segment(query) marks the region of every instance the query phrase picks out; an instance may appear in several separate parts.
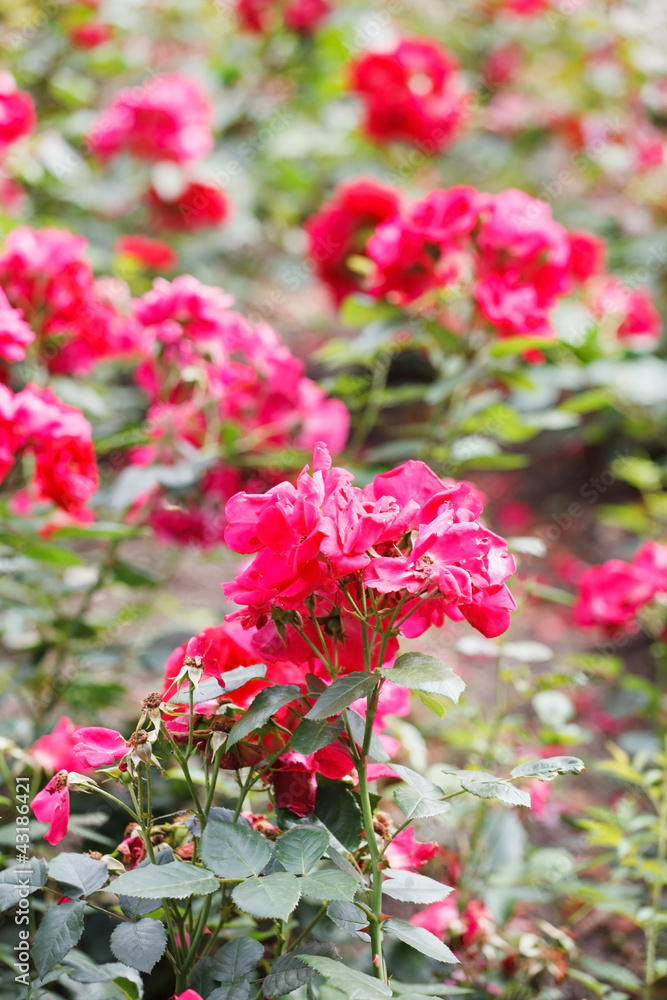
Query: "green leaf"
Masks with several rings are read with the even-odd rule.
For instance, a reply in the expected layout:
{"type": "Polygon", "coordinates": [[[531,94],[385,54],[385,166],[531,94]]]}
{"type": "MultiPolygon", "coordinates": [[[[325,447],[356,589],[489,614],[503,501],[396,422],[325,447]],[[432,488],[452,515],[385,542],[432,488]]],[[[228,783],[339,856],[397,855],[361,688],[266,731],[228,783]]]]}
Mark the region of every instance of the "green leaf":
{"type": "Polygon", "coordinates": [[[460,469],[505,470],[524,468],[529,465],[529,456],[522,454],[506,452],[494,455],[487,454],[471,458],[460,463],[460,469]]]}
{"type": "Polygon", "coordinates": [[[375,675],[355,671],[345,676],[337,678],[319,697],[306,716],[307,719],[318,720],[324,720],[339,713],[350,706],[355,700],[369,696],[379,681],[375,675]]]}
{"type": "Polygon", "coordinates": [[[269,842],[256,831],[243,825],[210,818],[203,833],[200,844],[200,858],[215,874],[226,879],[242,879],[252,875],[259,875],[271,858],[271,848],[269,842]]]}
{"type": "Polygon", "coordinates": [[[260,728],[280,709],[301,697],[301,691],[299,685],[276,685],[276,686],[262,690],[256,697],[251,705],[241,718],[234,724],[227,738],[226,749],[229,749],[246,736],[260,728]]]}
{"type": "Polygon", "coordinates": [[[392,979],[392,987],[396,996],[408,998],[414,996],[435,997],[458,996],[472,993],[473,991],[465,987],[453,986],[447,986],[439,984],[408,984],[392,979]]]}
{"type": "Polygon", "coordinates": [[[328,858],[342,871],[350,875],[361,885],[365,887],[366,883],[364,877],[356,867],[330,843],[327,853],[328,858]]]}
{"type": "Polygon", "coordinates": [[[355,851],[359,846],[359,838],[363,829],[363,821],[358,798],[343,782],[319,778],[315,807],[315,815],[320,821],[348,851],[355,851]]]}
{"type": "Polygon", "coordinates": [[[263,984],[263,997],[270,998],[290,994],[314,979],[317,974],[315,970],[306,966],[300,959],[301,954],[330,954],[335,952],[331,944],[326,942],[309,941],[299,946],[296,951],[279,956],[274,962],[269,973],[263,984]]]}
{"type": "Polygon", "coordinates": [[[108,870],[105,862],[101,860],[96,860],[87,855],[74,853],[64,853],[55,857],[48,865],[48,875],[58,883],[66,891],[66,895],[71,898],[81,895],[87,896],[101,888],[108,881],[108,870]]]}
{"type": "Polygon", "coordinates": [[[209,871],[187,863],[172,862],[164,865],[150,864],[144,867],[138,867],[121,875],[111,883],[110,889],[116,893],[144,899],[182,898],[194,895],[208,895],[219,889],[219,883],[209,871]]]}
{"type": "Polygon", "coordinates": [[[125,538],[132,537],[140,534],[140,529],[129,525],[118,524],[113,522],[96,522],[90,525],[68,525],[53,532],[54,537],[67,537],[92,539],[125,538]]]}
{"type": "Polygon", "coordinates": [[[444,900],[451,893],[452,888],[426,876],[408,871],[387,869],[383,871],[385,878],[382,887],[383,894],[404,902],[409,902],[421,904],[429,904],[444,900]]]}
{"type": "Polygon", "coordinates": [[[294,874],[281,872],[263,877],[252,876],[235,887],[232,894],[233,901],[240,909],[254,917],[286,920],[295,908],[301,896],[300,880],[294,874]]]}
{"type": "Polygon", "coordinates": [[[545,758],[531,761],[516,767],[510,772],[511,777],[526,777],[537,778],[543,781],[552,781],[559,775],[570,773],[578,774],[586,769],[583,761],[576,757],[566,756],[555,756],[557,757],[545,758]]]}
{"type": "MultiPolygon", "coordinates": [[[[133,969],[123,962],[112,962],[99,964],[85,954],[80,949],[74,948],[63,960],[64,965],[71,976],[71,980],[77,983],[89,984],[102,983],[113,983],[117,984],[122,981],[121,989],[125,996],[130,996],[135,1000],[142,994],[140,973],[133,969]]],[[[51,975],[62,975],[61,971],[57,970],[51,975]]],[[[93,995],[98,991],[88,991],[93,995]]]]}
{"type": "Polygon", "coordinates": [[[188,988],[192,989],[202,997],[207,997],[216,987],[217,983],[211,972],[213,963],[213,959],[207,956],[197,961],[192,970],[187,982],[188,988]]]}
{"type": "Polygon", "coordinates": [[[83,932],[85,904],[79,900],[52,907],[46,911],[36,932],[32,950],[32,958],[39,977],[42,978],[57,965],[78,942],[83,932]]]}
{"type": "Polygon", "coordinates": [[[330,723],[325,720],[319,721],[312,721],[308,719],[304,719],[295,730],[290,741],[291,748],[296,752],[308,755],[329,745],[341,735],[344,727],[340,718],[330,723]]]}
{"type": "Polygon", "coordinates": [[[52,625],[69,638],[89,639],[96,637],[98,628],[81,620],[74,620],[68,616],[53,618],[52,625]]]}
{"type": "MultiPolygon", "coordinates": [[[[421,992],[418,993],[414,992],[408,992],[406,993],[397,994],[405,1000],[431,1000],[432,994],[428,995],[421,992]]],[[[464,990],[455,990],[454,993],[465,993],[470,991],[464,990]]],[[[436,995],[447,995],[442,993],[436,995]]],[[[442,988],[446,991],[447,987],[442,988]]]]}
{"type": "Polygon", "coordinates": [[[327,849],[329,844],[329,835],[324,829],[297,827],[283,834],[276,842],[275,849],[277,858],[287,871],[297,874],[304,875],[311,871],[327,849]]]}
{"type": "Polygon", "coordinates": [[[249,1000],[251,986],[249,982],[245,981],[236,981],[238,982],[225,983],[216,989],[208,996],[207,1000],[249,1000]]]}
{"type": "Polygon", "coordinates": [[[123,914],[133,920],[137,920],[141,917],[145,916],[160,908],[162,904],[160,899],[140,899],[136,897],[121,895],[119,898],[119,904],[123,914]]]}
{"type": "Polygon", "coordinates": [[[530,794],[519,789],[506,780],[481,771],[468,770],[450,772],[458,777],[464,790],[481,798],[488,799],[497,799],[508,805],[531,806],[530,794]]]}
{"type": "Polygon", "coordinates": [[[340,320],[344,326],[357,328],[378,320],[397,318],[398,314],[396,308],[385,302],[378,302],[365,296],[355,296],[347,296],[341,307],[340,320]]]}
{"type": "Polygon", "coordinates": [[[225,693],[228,694],[244,686],[251,680],[265,677],[267,670],[266,664],[258,663],[247,666],[243,666],[235,668],[222,675],[221,680],[225,693]]]}
{"type": "Polygon", "coordinates": [[[560,409],[582,414],[596,411],[613,404],[613,394],[608,388],[596,387],[576,394],[560,403],[560,409]]]}
{"type": "Polygon", "coordinates": [[[391,991],[388,986],[376,979],[357,971],[338,961],[318,956],[302,955],[300,959],[325,978],[334,987],[343,991],[349,1000],[382,1000],[387,997],[391,997],[391,991]]]}
{"type": "Polygon", "coordinates": [[[403,921],[391,918],[383,923],[383,932],[391,934],[418,951],[431,958],[446,964],[457,963],[459,961],[451,950],[438,938],[425,928],[414,926],[403,921]]]}
{"type": "Polygon", "coordinates": [[[343,930],[350,934],[356,934],[364,930],[368,925],[368,917],[361,908],[353,902],[347,901],[332,901],[327,908],[327,915],[331,921],[343,930]]]}
{"type": "MultiPolygon", "coordinates": [[[[212,677],[204,680],[194,688],[192,697],[195,704],[228,694],[243,686],[251,680],[264,677],[267,671],[266,664],[255,664],[247,667],[239,667],[223,675],[220,680],[212,677]]],[[[189,704],[190,696],[189,689],[187,685],[168,699],[170,704],[189,704]]]]}
{"type": "Polygon", "coordinates": [[[493,357],[498,358],[522,354],[529,350],[541,350],[551,348],[563,343],[554,340],[540,337],[519,336],[502,339],[497,339],[493,342],[491,353],[493,357]]]}
{"type": "Polygon", "coordinates": [[[430,817],[447,812],[451,806],[443,799],[444,791],[438,786],[411,769],[402,765],[391,764],[391,768],[409,787],[399,787],[394,794],[396,803],[408,819],[430,817]]]}
{"type": "Polygon", "coordinates": [[[156,576],[148,571],[117,558],[113,563],[111,569],[116,580],[132,588],[138,588],[142,587],[151,588],[155,587],[159,581],[156,576]]]}
{"type": "MultiPolygon", "coordinates": [[[[348,724],[354,741],[361,750],[365,737],[366,721],[360,714],[355,711],[350,709],[347,713],[348,724]]],[[[376,762],[387,762],[390,758],[379,738],[372,730],[369,746],[369,756],[373,758],[376,762]]]]}
{"type": "Polygon", "coordinates": [[[582,955],[579,961],[584,970],[599,979],[604,980],[624,990],[628,990],[632,993],[639,992],[642,984],[638,977],[628,968],[590,956],[582,955]]]}
{"type": "Polygon", "coordinates": [[[124,922],[116,927],[111,935],[110,946],[112,952],[116,958],[141,972],[150,973],[164,953],[167,946],[167,939],[165,930],[161,921],[148,918],[144,918],[134,923],[124,922]]]}
{"type": "Polygon", "coordinates": [[[439,719],[443,719],[446,713],[448,706],[445,700],[444,700],[438,696],[429,695],[421,691],[415,691],[417,696],[425,706],[427,708],[436,715],[439,719]]]}
{"type": "Polygon", "coordinates": [[[211,963],[209,971],[212,977],[219,982],[232,983],[253,972],[264,953],[264,947],[260,942],[248,937],[240,937],[227,942],[216,953],[211,963]]]}
{"type": "Polygon", "coordinates": [[[22,554],[37,561],[53,565],[68,566],[78,566],[83,563],[79,556],[67,549],[61,547],[36,540],[32,540],[21,546],[21,550],[22,554]]]}
{"type": "Polygon", "coordinates": [[[129,1000],[140,1000],[140,996],[144,995],[140,991],[139,986],[131,980],[123,976],[120,976],[112,981],[114,986],[116,986],[124,995],[129,1000]]]}
{"type": "Polygon", "coordinates": [[[357,880],[350,875],[343,872],[336,868],[324,868],[311,873],[301,879],[301,887],[303,895],[309,898],[325,901],[337,900],[342,901],[350,901],[354,899],[358,886],[357,880]]]}
{"type": "Polygon", "coordinates": [[[401,686],[428,694],[449,698],[456,703],[465,688],[465,683],[452,669],[437,658],[420,652],[408,652],[398,657],[393,668],[381,668],[378,672],[388,679],[401,686]]]}
{"type": "Polygon", "coordinates": [[[35,892],[46,884],[47,878],[47,864],[42,858],[32,858],[26,863],[0,873],[0,913],[17,905],[20,899],[35,892]]]}

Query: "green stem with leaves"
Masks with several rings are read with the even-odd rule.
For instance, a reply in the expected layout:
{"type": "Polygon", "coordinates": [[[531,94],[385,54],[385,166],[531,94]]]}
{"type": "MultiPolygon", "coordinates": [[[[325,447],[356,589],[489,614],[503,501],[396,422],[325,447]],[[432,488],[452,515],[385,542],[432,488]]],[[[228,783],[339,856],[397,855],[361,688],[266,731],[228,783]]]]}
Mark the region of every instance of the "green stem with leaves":
{"type": "MultiPolygon", "coordinates": [[[[381,684],[379,682],[367,701],[367,711],[363,745],[356,761],[359,783],[359,793],[370,862],[371,884],[371,908],[372,916],[369,923],[369,932],[371,940],[374,975],[386,984],[388,979],[382,944],[382,879],[380,867],[381,856],[376,837],[373,813],[367,774],[367,761],[370,744],[373,733],[373,723],[377,708],[381,684]]],[[[365,654],[368,667],[371,653],[369,646],[365,643],[365,654]]]]}
{"type": "MultiPolygon", "coordinates": [[[[151,838],[152,816],[149,809],[145,809],[142,776],[142,771],[145,771],[147,793],[146,798],[147,803],[152,802],[150,764],[139,764],[137,779],[137,789],[136,796],[132,788],[130,789],[134,802],[143,840],[148,858],[152,864],[156,864],[155,853],[151,838]]],[[[176,933],[174,928],[169,899],[161,899],[170,945],[166,953],[174,969],[180,968],[180,959],[176,933]]]]}
{"type": "Polygon", "coordinates": [[[359,781],[359,791],[365,830],[369,853],[372,883],[371,888],[371,900],[372,918],[369,924],[369,931],[373,955],[373,966],[376,977],[387,983],[387,975],[382,946],[381,908],[382,894],[382,881],[379,867],[380,855],[377,843],[373,819],[373,814],[367,777],[365,754],[357,766],[359,781]]]}
{"type": "MultiPolygon", "coordinates": [[[[656,975],[657,948],[659,927],[658,918],[662,896],[665,886],[664,870],[667,858],[667,759],[663,767],[663,776],[658,811],[659,822],[658,827],[658,838],[656,864],[656,878],[652,888],[651,899],[652,919],[647,935],[647,947],[645,977],[644,1000],[651,1000],[653,993],[653,985],[656,975]]],[[[665,744],[665,757],[667,758],[667,738],[665,744]]]]}
{"type": "Polygon", "coordinates": [[[191,776],[186,758],[181,753],[177,745],[163,722],[162,733],[166,738],[172,752],[182,770],[182,772],[196,812],[201,821],[202,810],[198,794],[191,776]]]}

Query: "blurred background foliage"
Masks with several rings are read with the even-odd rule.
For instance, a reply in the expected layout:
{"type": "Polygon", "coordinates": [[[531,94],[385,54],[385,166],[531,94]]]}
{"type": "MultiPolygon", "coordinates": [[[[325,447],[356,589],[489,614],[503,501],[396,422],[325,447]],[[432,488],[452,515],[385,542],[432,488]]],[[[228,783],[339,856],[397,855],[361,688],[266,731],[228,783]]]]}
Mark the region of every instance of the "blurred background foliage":
{"type": "MultiPolygon", "coordinates": [[[[526,344],[503,339],[474,351],[442,326],[398,305],[353,295],[338,312],[316,274],[303,226],[343,181],[369,175],[413,198],[462,183],[493,193],[517,187],[546,202],[565,227],[591,231],[607,240],[609,268],[628,290],[649,285],[663,314],[667,304],[667,79],[667,13],[662,0],[563,0],[557,3],[338,0],[314,32],[289,31],[279,15],[263,34],[242,31],[232,0],[73,3],[0,1],[2,63],[36,102],[38,128],[1,161],[1,228],[57,226],[86,236],[95,273],[123,281],[134,297],[147,292],[157,271],[118,252],[117,238],[138,232],[167,240],[179,257],[166,277],[184,272],[231,293],[251,323],[269,322],[320,383],[349,406],[353,427],[346,459],[362,478],[410,457],[424,457],[442,474],[470,478],[486,493],[491,526],[511,537],[521,566],[515,589],[522,608],[508,641],[470,647],[452,626],[441,635],[470,685],[469,699],[440,720],[418,708],[394,726],[408,763],[442,781],[443,740],[451,749],[446,764],[506,768],[519,754],[554,746],[596,761],[611,738],[616,746],[601,773],[584,778],[568,801],[548,801],[527,820],[475,801],[454,810],[443,827],[425,829],[464,865],[461,898],[482,898],[494,916],[494,932],[468,960],[473,995],[513,998],[660,997],[665,981],[665,860],[655,857],[664,800],[665,651],[661,608],[632,635],[574,630],[569,606],[584,564],[631,556],[639,538],[665,540],[667,366],[663,344],[646,351],[618,343],[574,303],[560,311],[554,344],[541,346],[542,364],[525,361],[526,344]],[[426,36],[444,45],[459,65],[467,99],[464,129],[443,154],[430,155],[404,144],[377,145],[363,133],[361,100],[348,89],[350,63],[364,51],[403,36],[426,36]],[[196,79],[213,102],[215,149],[190,168],[118,157],[105,164],[89,150],[99,112],[120,88],[148,86],[155,77],[175,70],[196,79]],[[177,233],[158,230],[145,201],[149,186],[166,195],[193,181],[216,190],[230,210],[222,224],[177,233]],[[642,985],[647,947],[658,954],[653,993],[642,985]]],[[[81,408],[93,425],[101,474],[95,521],[44,535],[2,503],[1,729],[5,771],[40,770],[29,748],[64,715],[85,724],[120,725],[161,681],[165,658],[186,637],[223,618],[220,584],[233,564],[223,548],[168,547],[124,517],[136,494],[118,486],[128,447],[144,442],[146,406],[124,363],[113,360],[75,378],[25,370],[19,380],[47,379],[65,401],[81,408]]],[[[252,458],[258,469],[292,473],[305,458],[289,450],[252,458]]],[[[77,833],[119,839],[122,821],[104,813],[77,833]]],[[[431,976],[406,948],[404,981],[431,976]]],[[[222,451],[230,463],[242,463],[232,440],[222,451]]],[[[4,927],[2,958],[10,955],[4,927]]]]}

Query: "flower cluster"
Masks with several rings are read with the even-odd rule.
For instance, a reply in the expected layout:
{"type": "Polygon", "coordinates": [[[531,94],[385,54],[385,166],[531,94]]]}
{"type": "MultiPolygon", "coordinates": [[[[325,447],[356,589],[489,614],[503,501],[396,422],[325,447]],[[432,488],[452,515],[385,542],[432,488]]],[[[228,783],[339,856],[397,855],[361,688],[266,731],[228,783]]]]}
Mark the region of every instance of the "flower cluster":
{"type": "Polygon", "coordinates": [[[335,196],[307,221],[305,228],[310,241],[310,255],[316,263],[316,270],[320,279],[326,283],[338,305],[349,295],[361,288],[359,274],[349,267],[350,256],[364,253],[367,239],[377,226],[395,217],[399,211],[400,201],[396,192],[371,179],[361,179],[341,185],[337,190],[335,196]]]}
{"type": "Polygon", "coordinates": [[[521,17],[533,17],[546,11],[550,4],[550,0],[502,0],[501,5],[503,9],[521,17]]]}
{"type": "Polygon", "coordinates": [[[219,187],[196,180],[189,180],[183,177],[178,189],[168,196],[160,193],[153,186],[149,189],[145,199],[152,227],[166,232],[186,232],[219,225],[228,217],[230,210],[229,202],[219,187]]]}
{"type": "Polygon", "coordinates": [[[427,156],[442,151],[450,145],[463,125],[466,112],[467,98],[459,77],[457,64],[445,49],[431,39],[401,39],[392,50],[366,53],[352,65],[350,87],[362,96],[365,108],[365,131],[370,138],[379,143],[399,141],[417,145],[427,156]]]}
{"type": "Polygon", "coordinates": [[[100,21],[90,20],[76,25],[69,30],[68,35],[71,42],[76,46],[83,49],[93,49],[104,44],[113,38],[114,32],[113,27],[109,24],[100,21]]]}
{"type": "Polygon", "coordinates": [[[315,383],[304,375],[304,367],[266,323],[254,327],[230,307],[234,300],[219,289],[203,285],[187,274],[171,282],[157,278],[152,289],[135,303],[135,315],[142,329],[147,358],[136,369],[136,381],[151,402],[147,417],[149,444],[133,451],[133,464],[174,465],[189,459],[202,470],[189,496],[181,495],[179,506],[166,502],[162,489],[151,496],[151,521],[159,535],[178,541],[188,540],[204,546],[221,542],[225,523],[223,513],[225,501],[242,487],[241,472],[219,457],[225,454],[225,443],[233,439],[234,452],[248,458],[260,449],[265,453],[287,447],[310,449],[322,436],[333,451],[341,451],[346,442],[350,418],[341,401],[329,399],[315,383]]]}
{"type": "Polygon", "coordinates": [[[12,308],[2,288],[0,288],[0,357],[8,362],[19,362],[25,359],[26,348],[35,340],[35,334],[23,318],[23,311],[12,308]]]}
{"type": "Polygon", "coordinates": [[[663,326],[662,319],[652,300],[649,291],[644,288],[628,289],[616,278],[606,276],[593,285],[592,310],[600,320],[609,315],[619,318],[616,333],[618,339],[633,348],[652,348],[661,337],[663,326]]]}
{"type": "Polygon", "coordinates": [[[28,499],[52,502],[69,513],[79,513],[97,488],[98,476],[90,426],[79,410],[65,404],[48,388],[41,389],[31,384],[16,394],[0,383],[0,479],[5,479],[20,456],[30,453],[34,454],[34,474],[28,493],[28,499]]]}
{"type": "Polygon", "coordinates": [[[581,576],[575,611],[575,621],[582,626],[600,625],[610,628],[630,625],[641,611],[653,602],[658,596],[667,594],[667,546],[648,541],[637,550],[631,562],[611,558],[601,565],[589,567],[581,576]]]}
{"type": "Polygon", "coordinates": [[[32,341],[25,327],[26,322],[36,337],[39,360],[52,372],[78,375],[89,371],[96,361],[130,352],[137,348],[138,325],[113,303],[118,299],[129,306],[129,298],[121,282],[94,278],[91,267],[84,255],[87,245],[85,238],[57,228],[34,229],[22,225],[7,235],[0,257],[0,284],[10,305],[21,310],[25,323],[21,322],[18,311],[11,319],[0,302],[0,308],[8,321],[2,336],[2,356],[11,361],[20,360],[25,356],[25,346],[32,341]]]}
{"type": "Polygon", "coordinates": [[[152,270],[171,270],[176,267],[178,256],[172,247],[160,240],[152,239],[140,234],[120,236],[116,241],[114,248],[116,254],[134,261],[139,265],[152,270]]]}
{"type": "MultiPolygon", "coordinates": [[[[226,596],[247,609],[233,616],[259,628],[260,647],[266,657],[279,620],[283,629],[310,632],[308,604],[330,632],[345,635],[351,670],[363,667],[355,652],[355,609],[372,595],[377,611],[375,623],[384,633],[380,648],[383,652],[392,634],[419,636],[431,625],[441,625],[446,617],[455,621],[467,620],[487,637],[505,632],[514,602],[505,583],[516,567],[504,540],[479,524],[482,505],[467,484],[441,480],[422,462],[411,461],[377,477],[363,489],[352,485],[352,475],[343,469],[333,467],[325,445],[316,445],[311,475],[306,467],[295,486],[285,481],[262,495],[238,494],[227,503],[225,541],[235,552],[256,553],[251,564],[223,588],[226,596]],[[281,623],[277,608],[287,613],[281,623]]],[[[309,647],[290,641],[290,655],[305,659],[309,647]]]]}
{"type": "Polygon", "coordinates": [[[281,23],[292,31],[307,34],[316,30],[331,12],[330,0],[269,0],[236,0],[236,13],[239,25],[245,31],[257,34],[265,34],[281,23]]]}
{"type": "Polygon", "coordinates": [[[501,337],[526,336],[554,338],[551,313],[561,298],[579,288],[594,315],[614,314],[619,339],[637,344],[643,339],[654,340],[660,332],[660,319],[645,290],[625,291],[617,279],[602,275],[605,245],[594,235],[579,231],[569,232],[552,217],[549,204],[514,188],[491,196],[466,185],[436,191],[405,207],[396,193],[369,179],[345,184],[306,226],[320,278],[328,284],[337,303],[356,290],[404,307],[418,301],[428,304],[449,329],[457,330],[481,324],[501,337]],[[367,257],[367,266],[354,268],[354,255],[367,257]],[[329,254],[318,253],[319,246],[332,247],[329,254]]]}
{"type": "Polygon", "coordinates": [[[36,122],[36,117],[34,105],[31,95],[18,89],[16,82],[12,74],[3,70],[0,74],[0,156],[4,155],[9,147],[19,139],[28,134],[34,129],[36,122]]]}
{"type": "Polygon", "coordinates": [[[125,89],[115,95],[92,129],[90,139],[91,148],[98,156],[106,158],[125,152],[137,158],[158,161],[169,160],[181,164],[200,160],[213,149],[212,124],[212,108],[208,98],[196,82],[180,73],[149,77],[142,85],[125,89]]]}
{"type": "Polygon", "coordinates": [[[201,179],[197,174],[198,164],[214,148],[212,104],[197,82],[179,72],[149,78],[140,86],[124,89],[115,95],[90,132],[89,141],[94,153],[105,160],[124,152],[138,159],[158,163],[167,161],[170,165],[166,183],[150,183],[143,198],[151,228],[174,232],[187,232],[221,224],[229,215],[229,204],[220,188],[201,179]]]}

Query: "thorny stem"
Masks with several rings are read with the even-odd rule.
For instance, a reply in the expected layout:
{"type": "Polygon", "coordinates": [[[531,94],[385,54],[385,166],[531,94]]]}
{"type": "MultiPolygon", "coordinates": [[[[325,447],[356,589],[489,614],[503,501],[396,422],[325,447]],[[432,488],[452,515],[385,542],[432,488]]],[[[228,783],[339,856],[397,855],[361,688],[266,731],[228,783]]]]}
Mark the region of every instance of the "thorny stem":
{"type": "Polygon", "coordinates": [[[224,742],[217,750],[214,755],[209,780],[209,785],[203,812],[205,820],[207,820],[215,793],[220,762],[224,749],[224,742]]]}
{"type": "Polygon", "coordinates": [[[371,864],[372,881],[371,896],[372,918],[369,923],[369,927],[373,956],[373,965],[375,976],[387,984],[387,976],[382,947],[381,907],[382,891],[382,882],[379,867],[379,854],[373,822],[373,813],[371,804],[366,771],[366,760],[364,755],[358,765],[359,787],[363,818],[371,864]]]}
{"type": "MultiPolygon", "coordinates": [[[[379,867],[380,857],[374,826],[373,813],[367,775],[367,758],[373,731],[373,724],[377,708],[381,683],[379,683],[368,698],[364,738],[357,764],[357,770],[359,778],[359,791],[371,869],[371,898],[372,918],[369,923],[369,930],[373,955],[373,967],[376,977],[386,984],[388,980],[382,945],[381,907],[382,901],[382,878],[379,867]]],[[[366,635],[366,630],[362,622],[362,634],[364,645],[365,670],[370,673],[372,669],[372,655],[366,635]]],[[[366,612],[365,592],[362,588],[363,607],[366,612]]]]}
{"type": "Polygon", "coordinates": [[[398,835],[407,827],[411,824],[413,820],[412,818],[408,818],[396,828],[395,832],[388,838],[386,844],[379,850],[379,857],[381,861],[387,849],[398,835]]]}
{"type": "MultiPolygon", "coordinates": [[[[151,863],[155,864],[155,854],[151,838],[152,817],[149,810],[144,813],[144,803],[142,777],[142,772],[145,768],[147,791],[147,803],[152,800],[152,794],[150,788],[151,779],[150,772],[150,764],[140,764],[138,768],[137,781],[137,790],[136,797],[133,790],[130,786],[130,791],[134,800],[142,836],[148,857],[151,863]]],[[[168,899],[164,898],[161,901],[168,933],[171,945],[167,952],[167,956],[176,969],[178,965],[175,960],[179,953],[168,899]]]]}
{"type": "Polygon", "coordinates": [[[162,732],[166,739],[174,756],[181,767],[185,781],[191,796],[197,815],[201,819],[202,813],[201,804],[190,773],[187,761],[183,756],[168,730],[163,722],[162,732]]]}
{"type": "Polygon", "coordinates": [[[193,752],[194,736],[194,690],[195,686],[193,681],[189,678],[189,713],[188,736],[188,742],[187,747],[186,760],[189,759],[193,752]]]}

